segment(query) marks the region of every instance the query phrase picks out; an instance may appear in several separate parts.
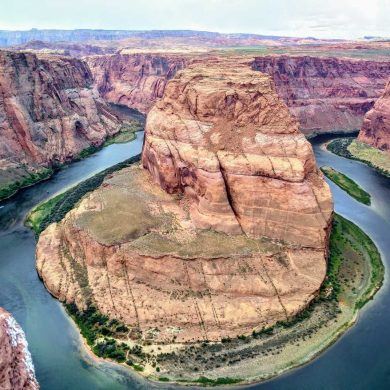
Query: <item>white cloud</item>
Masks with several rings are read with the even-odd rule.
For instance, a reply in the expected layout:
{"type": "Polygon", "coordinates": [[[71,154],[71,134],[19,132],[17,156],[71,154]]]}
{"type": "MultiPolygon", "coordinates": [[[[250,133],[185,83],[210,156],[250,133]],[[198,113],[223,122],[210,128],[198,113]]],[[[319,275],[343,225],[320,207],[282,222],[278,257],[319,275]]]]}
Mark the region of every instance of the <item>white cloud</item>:
{"type": "Polygon", "coordinates": [[[360,37],[364,35],[373,35],[390,36],[390,0],[384,0],[235,0],[72,0],[0,0],[1,7],[0,22],[0,29],[59,28],[154,29],[199,29],[226,32],[246,32],[295,36],[339,37],[346,38],[360,37]]]}

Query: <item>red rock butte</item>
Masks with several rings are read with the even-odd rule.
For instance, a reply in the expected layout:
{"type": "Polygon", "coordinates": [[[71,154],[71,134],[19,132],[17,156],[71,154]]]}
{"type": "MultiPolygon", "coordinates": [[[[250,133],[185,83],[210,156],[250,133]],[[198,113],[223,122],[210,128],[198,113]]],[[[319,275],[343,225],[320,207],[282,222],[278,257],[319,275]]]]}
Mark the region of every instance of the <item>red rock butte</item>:
{"type": "Polygon", "coordinates": [[[299,131],[297,122],[291,117],[285,104],[277,95],[269,77],[251,69],[245,64],[210,61],[202,64],[194,64],[179,73],[167,83],[163,98],[149,111],[142,160],[144,168],[137,164],[107,177],[101,187],[85,196],[73,210],[59,223],[53,223],[41,234],[37,247],[37,269],[51,293],[63,301],[75,304],[82,309],[92,304],[101,312],[139,330],[143,340],[153,343],[185,343],[206,340],[215,341],[251,332],[290,318],[306,307],[317,294],[326,274],[326,257],[333,205],[330,190],[317,168],[311,146],[299,131]]]}
{"type": "Polygon", "coordinates": [[[329,188],[318,171],[311,146],[298,129],[298,123],[289,114],[287,107],[275,93],[274,86],[269,76],[251,70],[245,65],[221,69],[220,63],[203,65],[194,65],[179,73],[167,86],[164,96],[149,113],[146,126],[146,136],[142,159],[144,167],[148,169],[158,184],[169,193],[182,192],[191,199],[191,218],[198,229],[213,229],[230,234],[244,233],[252,237],[267,236],[304,246],[321,247],[326,246],[332,203],[329,188]]]}

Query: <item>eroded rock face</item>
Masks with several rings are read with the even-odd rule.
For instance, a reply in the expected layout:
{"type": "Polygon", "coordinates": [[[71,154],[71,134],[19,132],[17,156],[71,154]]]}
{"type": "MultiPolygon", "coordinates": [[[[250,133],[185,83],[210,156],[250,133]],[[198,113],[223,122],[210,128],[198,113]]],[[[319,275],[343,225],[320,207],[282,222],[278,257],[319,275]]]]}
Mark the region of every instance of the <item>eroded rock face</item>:
{"type": "Polygon", "coordinates": [[[167,86],[163,99],[158,102],[149,113],[146,126],[146,135],[142,159],[144,167],[148,169],[158,184],[169,193],[185,193],[191,200],[191,218],[199,229],[213,229],[230,234],[244,233],[254,237],[265,236],[312,247],[325,247],[332,206],[329,188],[318,171],[311,146],[298,130],[298,124],[289,114],[287,107],[277,95],[270,77],[251,70],[245,65],[219,70],[219,65],[193,66],[178,74],[167,86]]]}
{"type": "MultiPolygon", "coordinates": [[[[372,61],[301,56],[274,56],[248,58],[254,69],[271,75],[276,85],[276,91],[299,121],[302,132],[309,134],[330,131],[355,131],[361,128],[363,117],[380,95],[390,71],[390,62],[372,61]]],[[[202,60],[199,55],[170,54],[118,54],[109,56],[89,57],[87,60],[99,90],[103,97],[113,103],[120,103],[147,113],[156,101],[162,97],[167,82],[180,70],[194,62],[202,60]]],[[[243,59],[237,59],[238,63],[243,59]]]]}
{"type": "Polygon", "coordinates": [[[117,54],[110,56],[100,56],[87,58],[88,63],[93,75],[98,89],[100,93],[107,101],[118,104],[122,104],[138,110],[143,113],[147,113],[157,99],[162,97],[166,84],[175,74],[179,70],[185,67],[188,60],[186,57],[178,55],[150,54],[117,54]]]}
{"type": "Polygon", "coordinates": [[[39,388],[35,375],[34,367],[32,361],[25,336],[23,331],[12,316],[0,307],[0,388],[6,390],[23,390],[21,389],[35,390],[39,388]]]}
{"type": "Polygon", "coordinates": [[[142,163],[147,169],[137,164],[107,177],[102,186],[89,194],[59,223],[52,224],[41,234],[37,247],[37,269],[51,293],[63,301],[76,304],[81,309],[93,305],[101,312],[126,324],[151,343],[184,343],[235,337],[289,318],[301,310],[317,295],[326,273],[327,236],[332,214],[332,201],[329,189],[315,163],[311,146],[299,131],[297,122],[289,115],[287,107],[277,96],[269,76],[253,71],[246,65],[212,62],[187,68],[168,83],[162,100],[158,102],[148,115],[142,163]]]}
{"type": "Polygon", "coordinates": [[[375,103],[372,109],[365,115],[362,128],[357,139],[360,141],[384,151],[390,152],[390,80],[389,80],[382,95],[375,103]]]}
{"type": "Polygon", "coordinates": [[[301,130],[306,134],[330,131],[355,131],[361,128],[364,114],[369,110],[380,95],[390,72],[390,62],[370,61],[331,58],[311,57],[277,56],[257,57],[253,63],[253,68],[260,71],[271,75],[275,83],[276,89],[280,97],[284,99],[292,114],[296,116],[300,123],[301,130]]]}
{"type": "Polygon", "coordinates": [[[69,160],[82,150],[92,145],[97,146],[104,142],[105,138],[119,130],[120,121],[109,109],[92,84],[92,76],[88,67],[83,61],[53,56],[38,57],[34,54],[8,51],[0,51],[0,165],[2,170],[15,169],[23,163],[31,167],[47,166],[54,163],[62,163],[69,160]]]}

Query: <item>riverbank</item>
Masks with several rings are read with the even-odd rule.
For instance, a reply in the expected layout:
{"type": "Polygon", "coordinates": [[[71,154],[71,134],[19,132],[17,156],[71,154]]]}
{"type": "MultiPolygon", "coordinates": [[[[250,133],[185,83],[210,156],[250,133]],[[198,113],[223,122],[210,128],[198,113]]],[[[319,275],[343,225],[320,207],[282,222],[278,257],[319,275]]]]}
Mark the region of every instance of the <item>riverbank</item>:
{"type": "Polygon", "coordinates": [[[346,192],[352,197],[358,201],[366,205],[371,205],[371,199],[370,194],[365,191],[356,183],[351,179],[345,175],[329,166],[324,166],[320,168],[327,178],[328,178],[346,192]]]}
{"type": "MultiPolygon", "coordinates": [[[[317,298],[307,309],[296,317],[290,319],[271,328],[233,339],[227,339],[220,343],[207,343],[187,345],[174,344],[168,345],[141,345],[136,342],[137,338],[132,329],[124,329],[124,325],[106,318],[91,307],[83,313],[73,309],[72,317],[78,325],[90,348],[96,355],[111,359],[125,366],[131,367],[140,374],[153,381],[214,386],[215,385],[257,382],[268,379],[292,368],[307,363],[334,342],[356,321],[358,311],[375,293],[382,283],[384,270],[377,250],[371,239],[355,225],[340,216],[336,215],[331,237],[329,267],[326,281],[317,298]]],[[[79,184],[79,190],[71,189],[66,196],[58,199],[48,206],[41,205],[47,212],[44,218],[35,219],[36,233],[42,231],[50,222],[59,221],[74,204],[94,186],[83,183],[79,184]],[[63,200],[69,198],[73,204],[63,205],[63,200]]]]}
{"type": "Polygon", "coordinates": [[[17,179],[15,180],[9,181],[5,178],[2,179],[3,183],[0,184],[0,202],[4,200],[8,199],[16,194],[21,189],[30,187],[38,183],[49,179],[54,173],[56,169],[50,168],[43,168],[32,172],[27,169],[21,168],[17,168],[17,179]]]}
{"type": "Polygon", "coordinates": [[[10,174],[3,173],[4,177],[0,177],[0,202],[10,198],[23,189],[37,184],[40,182],[50,179],[54,173],[66,166],[74,162],[82,160],[94,154],[103,148],[113,144],[127,143],[135,140],[137,136],[136,133],[143,130],[143,123],[137,119],[132,119],[124,122],[120,128],[119,132],[103,141],[99,146],[89,146],[73,157],[70,161],[63,164],[58,164],[48,167],[43,167],[38,169],[32,170],[25,167],[16,167],[10,170],[10,174]]]}
{"type": "Polygon", "coordinates": [[[390,177],[390,158],[389,154],[351,138],[338,138],[333,140],[326,145],[327,150],[339,156],[350,159],[353,159],[364,163],[371,167],[386,177],[390,177]]]}
{"type": "Polygon", "coordinates": [[[54,222],[59,222],[74,206],[84,195],[100,186],[106,176],[116,171],[123,169],[140,160],[140,154],[135,156],[104,170],[88,179],[69,189],[35,206],[28,214],[25,221],[26,226],[32,228],[37,237],[48,225],[54,222]]]}

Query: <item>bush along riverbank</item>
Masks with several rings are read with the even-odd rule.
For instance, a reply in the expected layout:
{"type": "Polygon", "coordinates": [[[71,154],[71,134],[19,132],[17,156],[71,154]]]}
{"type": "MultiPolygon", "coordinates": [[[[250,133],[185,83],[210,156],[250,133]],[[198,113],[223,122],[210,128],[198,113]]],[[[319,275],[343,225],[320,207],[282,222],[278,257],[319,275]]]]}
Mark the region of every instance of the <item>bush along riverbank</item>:
{"type": "Polygon", "coordinates": [[[360,186],[347,176],[328,166],[324,166],[320,168],[327,178],[328,178],[352,197],[358,201],[366,205],[371,205],[371,198],[370,194],[363,190],[360,186]]]}
{"type": "MultiPolygon", "coordinates": [[[[267,379],[309,361],[330,345],[356,321],[358,311],[371,299],[383,283],[384,269],[377,249],[371,239],[358,227],[351,222],[336,214],[334,220],[330,240],[330,252],[326,277],[317,297],[303,311],[292,317],[269,328],[254,329],[252,333],[222,340],[217,343],[205,342],[192,344],[154,344],[143,336],[138,329],[110,318],[97,310],[93,302],[89,302],[85,310],[81,310],[71,303],[66,304],[67,310],[77,325],[91,353],[102,358],[106,358],[133,369],[149,379],[154,381],[211,386],[256,382],[267,379]]],[[[29,214],[28,221],[38,236],[50,223],[60,221],[71,208],[88,192],[98,187],[106,176],[139,160],[139,155],[122,163],[110,168],[40,205],[29,214]]]]}
{"type": "Polygon", "coordinates": [[[18,176],[18,178],[14,181],[10,181],[0,184],[0,201],[7,199],[16,194],[20,189],[24,188],[29,187],[40,182],[48,179],[51,177],[55,170],[54,168],[42,168],[34,172],[32,172],[27,170],[18,176]]]}
{"type": "Polygon", "coordinates": [[[386,177],[390,177],[390,157],[387,153],[375,148],[358,141],[356,139],[350,138],[338,138],[333,140],[327,144],[327,149],[331,152],[342,157],[359,161],[368,165],[386,177]]]}
{"type": "Polygon", "coordinates": [[[37,237],[51,223],[61,221],[68,211],[70,211],[75,205],[84,195],[100,186],[106,176],[114,172],[129,166],[134,163],[140,161],[141,154],[139,154],[113,166],[103,171],[84,181],[64,192],[38,205],[33,209],[29,213],[26,220],[26,225],[33,229],[37,237]]]}
{"type": "Polygon", "coordinates": [[[88,157],[102,149],[104,147],[117,143],[125,143],[130,142],[136,139],[136,132],[143,130],[143,123],[134,120],[125,122],[121,127],[120,131],[115,135],[109,138],[99,146],[90,146],[82,150],[80,153],[73,157],[71,161],[63,164],[54,164],[49,167],[44,167],[32,172],[31,169],[23,168],[15,169],[14,179],[12,180],[4,178],[3,183],[0,177],[0,201],[10,198],[23,188],[29,187],[49,178],[57,171],[72,162],[79,161],[88,157]]]}

